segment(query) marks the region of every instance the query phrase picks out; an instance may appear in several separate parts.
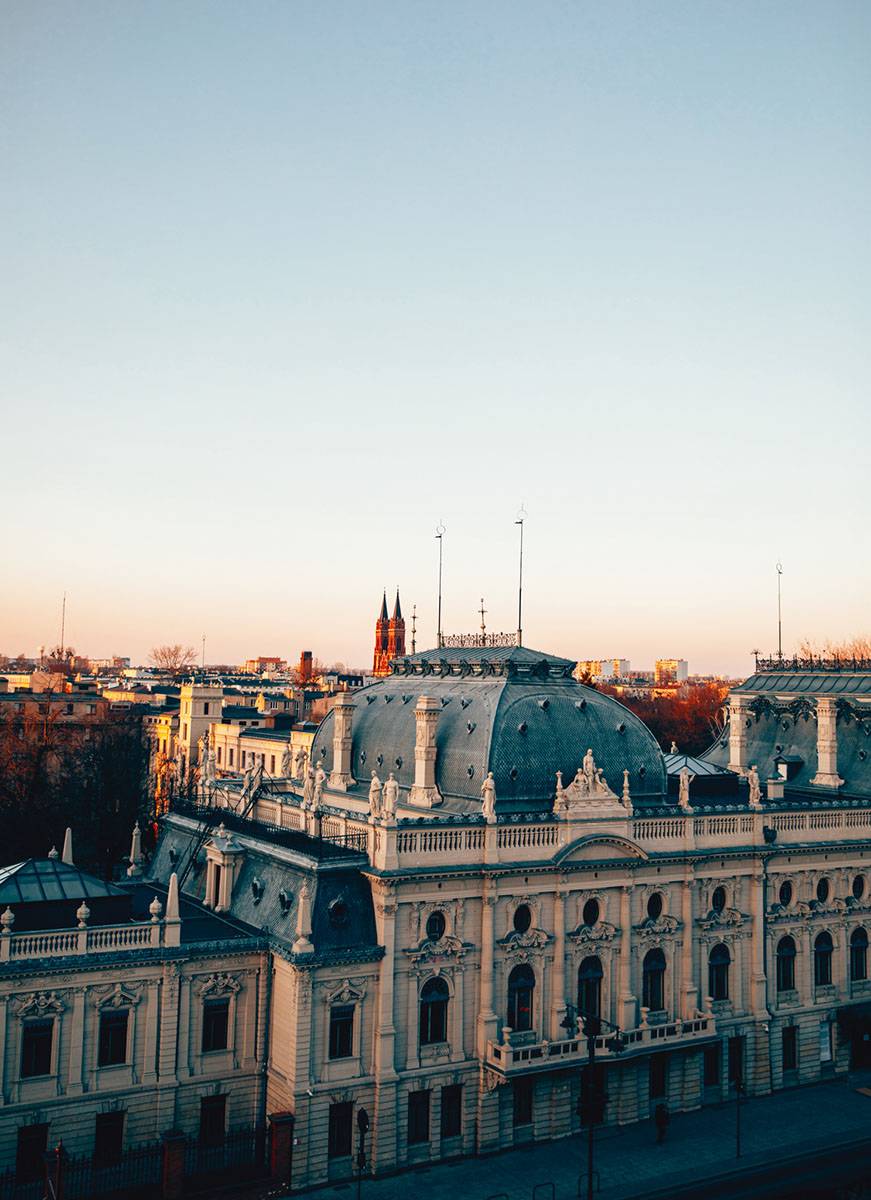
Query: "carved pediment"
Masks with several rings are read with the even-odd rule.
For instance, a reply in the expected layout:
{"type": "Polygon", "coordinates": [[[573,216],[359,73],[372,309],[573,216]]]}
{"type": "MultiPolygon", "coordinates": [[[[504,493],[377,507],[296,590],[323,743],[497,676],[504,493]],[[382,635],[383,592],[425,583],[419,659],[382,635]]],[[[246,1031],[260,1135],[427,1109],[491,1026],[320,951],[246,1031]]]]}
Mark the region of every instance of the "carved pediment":
{"type": "Polygon", "coordinates": [[[366,993],[366,988],[349,979],[345,978],[336,986],[327,992],[324,998],[328,1006],[335,1003],[344,1004],[352,1004],[362,1001],[366,993]]]}
{"type": "Polygon", "coordinates": [[[32,993],[18,1000],[16,1006],[17,1015],[24,1017],[51,1017],[64,1012],[65,1006],[54,991],[49,992],[38,992],[32,993]]]}
{"type": "Polygon", "coordinates": [[[628,839],[615,834],[592,834],[577,840],[554,858],[561,863],[588,861],[638,859],[645,860],[649,857],[642,848],[628,839]]]}
{"type": "Polygon", "coordinates": [[[522,961],[527,961],[530,954],[540,953],[548,943],[550,939],[546,932],[537,928],[530,928],[524,932],[512,931],[501,943],[508,957],[522,961]]]}
{"type": "Polygon", "coordinates": [[[239,991],[241,986],[236,978],[226,973],[213,973],[199,988],[199,994],[203,997],[207,996],[213,998],[234,995],[239,991]]]}
{"type": "Polygon", "coordinates": [[[570,939],[574,941],[579,945],[595,945],[609,943],[615,938],[617,931],[615,926],[605,921],[599,921],[593,926],[582,925],[568,935],[570,939]]]}
{"type": "Polygon", "coordinates": [[[704,929],[718,929],[742,926],[750,917],[733,908],[725,908],[718,912],[713,910],[704,917],[698,919],[697,924],[704,929]]]}
{"type": "Polygon", "coordinates": [[[140,989],[135,985],[122,985],[120,982],[98,994],[94,1001],[97,1008],[118,1008],[135,1006],[140,1001],[140,989]]]}
{"type": "Polygon", "coordinates": [[[411,958],[412,963],[436,963],[444,961],[455,961],[460,959],[465,955],[467,947],[460,938],[450,934],[446,934],[437,940],[424,939],[417,947],[407,951],[411,958]]]}
{"type": "Polygon", "coordinates": [[[635,931],[640,941],[655,946],[660,946],[663,941],[675,935],[680,926],[680,922],[674,917],[668,914],[664,914],[657,918],[648,918],[639,925],[635,927],[635,931]]]}

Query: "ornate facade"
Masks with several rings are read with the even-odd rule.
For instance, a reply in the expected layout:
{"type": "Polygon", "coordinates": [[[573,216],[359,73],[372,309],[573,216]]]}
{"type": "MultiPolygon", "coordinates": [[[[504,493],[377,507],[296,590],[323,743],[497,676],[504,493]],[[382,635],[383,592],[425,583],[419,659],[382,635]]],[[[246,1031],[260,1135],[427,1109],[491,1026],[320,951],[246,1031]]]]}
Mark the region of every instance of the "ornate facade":
{"type": "MultiPolygon", "coordinates": [[[[596,1044],[606,1124],[643,1120],[664,1100],[673,1111],[723,1102],[735,1082],[757,1095],[867,1063],[871,1017],[867,945],[871,911],[871,673],[758,674],[731,695],[731,723],[697,772],[673,774],[648,730],[619,703],[574,681],[570,662],[523,648],[446,648],[394,661],[389,677],[344,699],[322,723],[295,778],[243,786],[224,779],[208,805],[179,805],[165,817],[150,875],[156,896],[173,874],[183,876],[182,904],[258,942],[238,942],[217,959],[192,944],[181,967],[191,1019],[187,1047],[160,1042],[167,1072],[165,1122],[194,1120],[187,1089],[205,1082],[196,1033],[197,1012],[216,988],[227,991],[247,1052],[238,1060],[262,1082],[262,1111],[295,1113],[294,1183],[301,1187],[351,1175],[355,1110],[365,1106],[371,1120],[370,1160],[375,1173],[572,1134],[589,1115],[578,1106],[588,1056],[576,1013],[600,1015],[622,1031],[619,1047],[604,1032],[596,1044]],[[262,1015],[263,1046],[247,1027],[253,1004],[262,1015]],[[263,963],[271,969],[268,995],[261,987],[263,963]]],[[[11,979],[6,953],[0,982],[17,1016],[7,1020],[4,1137],[22,1120],[15,1020],[26,1019],[40,994],[65,1006],[52,1020],[64,1022],[72,997],[49,971],[11,979]]],[[[132,971],[92,984],[93,963],[75,967],[99,1004],[127,1008],[147,1047],[149,999],[134,1004],[132,971]]],[[[52,1135],[97,1100],[87,1074],[80,1093],[68,1092],[69,1065],[51,1076],[52,1135]]],[[[242,1079],[216,1059],[207,1085],[230,1092],[242,1079]]],[[[142,967],[144,988],[166,986],[159,968],[142,967]]],[[[87,1065],[94,1026],[72,1058],[87,1065]]]]}

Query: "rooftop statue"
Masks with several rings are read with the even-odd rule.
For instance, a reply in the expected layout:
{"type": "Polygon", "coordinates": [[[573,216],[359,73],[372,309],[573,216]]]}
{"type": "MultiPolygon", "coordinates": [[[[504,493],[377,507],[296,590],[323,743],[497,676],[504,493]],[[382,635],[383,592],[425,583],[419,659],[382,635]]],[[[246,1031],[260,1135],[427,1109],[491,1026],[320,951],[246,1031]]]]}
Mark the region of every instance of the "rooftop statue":
{"type": "Polygon", "coordinates": [[[289,741],[282,753],[280,767],[282,777],[289,777],[291,770],[291,753],[289,741]]]}
{"type": "Polygon", "coordinates": [[[496,792],[493,772],[489,772],[481,787],[481,792],[483,803],[483,814],[488,823],[495,823],[496,819],[496,792]]]}
{"type": "Polygon", "coordinates": [[[756,766],[753,764],[748,772],[749,796],[749,806],[756,808],[761,807],[761,786],[758,771],[756,766]]]}
{"type": "Polygon", "coordinates": [[[305,773],[303,791],[302,807],[305,809],[314,809],[315,784],[315,777],[313,769],[309,766],[305,773]]]}
{"type": "Polygon", "coordinates": [[[396,808],[398,803],[399,791],[399,786],[394,777],[394,773],[390,771],[387,781],[383,784],[382,816],[386,818],[391,818],[395,816],[396,808]]]}
{"type": "Polygon", "coordinates": [[[690,800],[690,783],[696,776],[689,770],[686,764],[679,773],[679,794],[678,801],[680,808],[688,811],[691,809],[690,800]]]}
{"type": "Polygon", "coordinates": [[[382,786],[377,773],[373,770],[371,774],[371,781],[369,791],[369,812],[371,817],[377,817],[381,814],[382,802],[382,786]]]}

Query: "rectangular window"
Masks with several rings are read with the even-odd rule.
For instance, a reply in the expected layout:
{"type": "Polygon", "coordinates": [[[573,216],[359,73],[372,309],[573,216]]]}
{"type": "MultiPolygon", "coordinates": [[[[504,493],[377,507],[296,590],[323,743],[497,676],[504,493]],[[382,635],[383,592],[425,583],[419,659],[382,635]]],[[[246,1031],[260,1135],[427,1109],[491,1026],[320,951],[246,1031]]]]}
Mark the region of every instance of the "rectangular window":
{"type": "Polygon", "coordinates": [[[210,706],[209,702],[204,702],[204,715],[209,715],[210,707],[210,706]]]}
{"type": "Polygon", "coordinates": [[[276,767],[276,757],[274,754],[270,756],[270,773],[274,775],[276,767]]]}
{"type": "Polygon", "coordinates": [[[533,1080],[527,1077],[515,1079],[512,1086],[513,1100],[513,1126],[518,1127],[531,1125],[533,1121],[533,1080]]]}
{"type": "Polygon", "coordinates": [[[217,748],[217,761],[218,765],[221,765],[222,759],[222,747],[219,745],[217,748]]]}
{"type": "Polygon", "coordinates": [[[651,1099],[660,1099],[666,1096],[668,1080],[668,1054],[653,1054],[650,1059],[649,1072],[649,1095],[651,1099]]]}
{"type": "Polygon", "coordinates": [[[95,1119],[94,1158],[95,1165],[102,1167],[112,1166],[118,1164],[122,1158],[124,1125],[126,1113],[122,1111],[97,1114],[95,1119]]]}
{"type": "Polygon", "coordinates": [[[205,1000],[203,1006],[203,1019],[201,1048],[203,1053],[226,1050],[228,1045],[229,999],[225,998],[205,1000]]]}
{"type": "Polygon", "coordinates": [[[225,1136],[226,1096],[221,1095],[201,1098],[199,1137],[200,1145],[208,1147],[222,1145],[225,1136]]]}
{"type": "Polygon", "coordinates": [[[17,1184],[35,1182],[44,1178],[44,1156],[47,1148],[48,1124],[33,1124],[18,1128],[15,1172],[17,1184]]]}
{"type": "Polygon", "coordinates": [[[819,1026],[819,1038],[820,1060],[821,1063],[831,1062],[833,1057],[832,1046],[832,1026],[830,1021],[826,1020],[821,1020],[819,1026]]]}
{"type": "Polygon", "coordinates": [[[462,1104],[463,1088],[461,1084],[455,1084],[442,1087],[441,1092],[441,1109],[440,1130],[442,1139],[458,1137],[462,1132],[462,1104]]]}
{"type": "Polygon", "coordinates": [[[795,1025],[782,1029],[782,1065],[784,1071],[796,1070],[798,1066],[798,1029],[795,1025]]]}
{"type": "Polygon", "coordinates": [[[122,1064],[127,1061],[128,1010],[102,1012],[100,1018],[99,1033],[98,1066],[103,1067],[122,1064]]]}
{"type": "Polygon", "coordinates": [[[50,1020],[27,1021],[23,1028],[21,1062],[20,1074],[22,1078],[30,1078],[51,1074],[52,1045],[54,1022],[50,1020]]]}
{"type": "Polygon", "coordinates": [[[353,1053],[353,1036],[354,1006],[350,1005],[332,1006],[330,1013],[329,1044],[329,1059],[341,1059],[351,1057],[353,1053]]]}
{"type": "Polygon", "coordinates": [[[408,1145],[425,1143],[430,1140],[430,1090],[411,1092],[408,1099],[408,1145]]]}
{"type": "Polygon", "coordinates": [[[728,1038],[728,1081],[730,1085],[743,1082],[744,1054],[744,1037],[740,1035],[728,1038]]]}
{"type": "Polygon", "coordinates": [[[234,748],[229,748],[229,755],[228,764],[231,768],[234,764],[234,748]]]}
{"type": "Polygon", "coordinates": [[[719,1041],[704,1048],[704,1085],[707,1087],[719,1085],[721,1074],[721,1044],[719,1041]]]}
{"type": "Polygon", "coordinates": [[[342,1158],[350,1156],[352,1151],[352,1102],[347,1102],[330,1104],[328,1127],[328,1155],[330,1159],[342,1158]]]}
{"type": "Polygon", "coordinates": [[[187,741],[188,731],[187,723],[183,723],[183,727],[182,740],[187,741]]]}
{"type": "Polygon", "coordinates": [[[214,868],[213,877],[213,886],[212,907],[217,909],[220,903],[221,887],[221,879],[222,869],[220,865],[216,864],[214,868]]]}

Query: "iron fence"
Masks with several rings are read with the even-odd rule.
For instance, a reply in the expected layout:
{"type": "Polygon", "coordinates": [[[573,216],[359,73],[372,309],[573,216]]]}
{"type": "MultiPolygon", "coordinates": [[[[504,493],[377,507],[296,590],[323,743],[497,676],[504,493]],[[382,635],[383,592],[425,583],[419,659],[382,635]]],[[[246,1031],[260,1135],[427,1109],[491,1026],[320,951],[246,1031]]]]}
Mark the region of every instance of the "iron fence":
{"type": "Polygon", "coordinates": [[[269,1156],[269,1132],[265,1127],[254,1126],[228,1131],[220,1142],[208,1145],[196,1138],[187,1139],[185,1149],[185,1177],[195,1189],[198,1183],[205,1183],[210,1179],[220,1175],[222,1182],[233,1182],[261,1177],[268,1172],[269,1156]]]}
{"type": "Polygon", "coordinates": [[[71,1157],[66,1160],[63,1171],[63,1200],[88,1200],[92,1197],[107,1197],[142,1198],[154,1195],[159,1189],[162,1165],[162,1146],[159,1141],[127,1149],[118,1161],[108,1163],[89,1156],[71,1157]]]}

